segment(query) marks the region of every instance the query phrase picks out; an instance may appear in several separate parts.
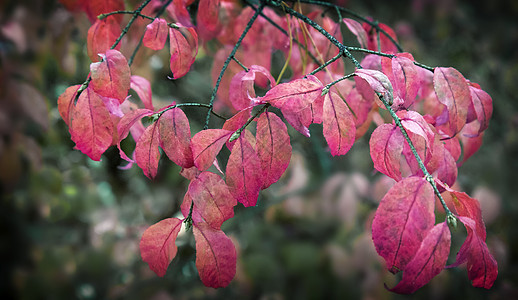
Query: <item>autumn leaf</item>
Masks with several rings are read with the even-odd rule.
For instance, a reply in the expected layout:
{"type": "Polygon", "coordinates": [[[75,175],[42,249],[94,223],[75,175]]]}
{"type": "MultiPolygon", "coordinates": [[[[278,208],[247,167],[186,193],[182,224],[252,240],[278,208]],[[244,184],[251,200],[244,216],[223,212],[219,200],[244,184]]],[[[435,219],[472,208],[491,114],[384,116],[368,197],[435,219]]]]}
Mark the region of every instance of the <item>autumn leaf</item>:
{"type": "Polygon", "coordinates": [[[145,130],[136,144],[135,149],[135,161],[137,164],[143,171],[146,176],[151,179],[155,177],[157,173],[160,157],[159,145],[160,141],[159,136],[159,127],[158,122],[153,122],[153,124],[149,125],[145,130]]]}
{"type": "Polygon", "coordinates": [[[370,154],[376,170],[398,181],[401,179],[400,162],[401,155],[405,141],[405,140],[399,128],[391,124],[383,124],[374,130],[369,141],[370,149],[370,154]]]}
{"type": "Polygon", "coordinates": [[[79,97],[71,115],[70,131],[72,140],[76,143],[76,148],[88,156],[93,160],[99,161],[101,156],[112,143],[114,128],[112,120],[109,112],[100,96],[92,90],[93,89],[89,87],[83,91],[79,97]]]}
{"type": "Polygon", "coordinates": [[[261,103],[268,103],[287,112],[296,113],[307,107],[320,96],[323,86],[316,77],[309,75],[307,79],[297,79],[286,83],[280,84],[274,87],[267,92],[264,97],[257,98],[256,102],[261,103]]]}
{"type": "Polygon", "coordinates": [[[392,273],[396,273],[402,270],[406,270],[407,264],[413,259],[423,240],[433,226],[435,221],[434,208],[434,193],[432,188],[425,179],[418,177],[408,177],[395,184],[386,194],[381,201],[376,212],[372,225],[372,234],[374,243],[378,254],[384,258],[388,268],[392,273]]]}
{"type": "Polygon", "coordinates": [[[233,132],[228,130],[218,129],[208,129],[199,132],[192,137],[191,144],[191,149],[193,154],[194,164],[199,170],[203,171],[209,168],[213,163],[222,147],[225,143],[230,137],[233,132]]]}
{"type": "Polygon", "coordinates": [[[394,103],[393,92],[393,88],[391,83],[387,76],[381,72],[376,70],[364,69],[357,69],[355,72],[356,75],[367,82],[372,89],[376,92],[382,94],[386,101],[390,104],[394,103]]]}
{"type": "Polygon", "coordinates": [[[162,114],[159,121],[160,145],[168,157],[171,160],[178,165],[184,168],[189,168],[194,166],[192,150],[190,149],[191,133],[188,119],[184,113],[180,108],[174,108],[166,111],[162,114]]]}
{"type": "MultiPolygon", "coordinates": [[[[89,28],[87,38],[87,51],[88,55],[92,62],[95,62],[100,60],[99,54],[104,53],[111,48],[121,33],[120,25],[116,22],[114,18],[109,17],[102,20],[96,20],[94,24],[89,28]]],[[[115,50],[119,50],[121,46],[120,42],[115,48],[115,50]]]]}
{"type": "Polygon", "coordinates": [[[444,268],[450,251],[451,239],[450,231],[446,222],[438,224],[428,231],[415,255],[412,260],[408,263],[403,271],[403,275],[402,279],[391,291],[402,294],[409,294],[413,293],[426,284],[434,277],[440,273],[444,268]]]}
{"type": "Polygon", "coordinates": [[[333,92],[325,94],[323,110],[323,134],[330,148],[331,153],[333,156],[346,154],[350,149],[355,141],[356,129],[354,122],[352,113],[340,97],[333,92]]]}
{"type": "Polygon", "coordinates": [[[170,46],[170,52],[171,56],[170,63],[170,68],[174,79],[177,79],[187,74],[195,60],[196,55],[198,51],[198,36],[194,28],[190,27],[184,27],[177,24],[179,28],[169,28],[170,46]]]}
{"type": "Polygon", "coordinates": [[[491,254],[485,242],[485,237],[480,236],[477,232],[479,231],[476,221],[471,218],[459,216],[459,219],[466,227],[468,235],[462,246],[457,254],[456,263],[447,267],[455,267],[464,263],[467,262],[468,279],[471,280],[474,287],[481,287],[487,289],[491,288],[498,275],[498,269],[497,262],[491,254]]]}
{"type": "Polygon", "coordinates": [[[233,147],[227,164],[226,175],[226,180],[231,192],[237,200],[246,207],[255,206],[257,201],[258,195],[260,190],[263,185],[263,169],[261,169],[261,163],[257,154],[254,148],[250,143],[247,137],[252,135],[246,135],[245,131],[237,140],[233,147]]]}
{"type": "Polygon", "coordinates": [[[200,278],[205,286],[216,288],[225,287],[232,281],[236,271],[236,264],[237,256],[235,247],[230,238],[227,237],[224,232],[219,229],[215,229],[205,223],[200,223],[192,227],[196,243],[196,265],[200,278]]]}
{"type": "MultiPolygon", "coordinates": [[[[223,222],[233,217],[235,213],[233,209],[237,202],[230,192],[228,187],[221,177],[211,172],[207,172],[205,171],[198,175],[190,184],[187,192],[190,198],[188,201],[194,201],[195,208],[192,210],[199,216],[210,226],[215,229],[220,229],[223,222]]],[[[197,219],[194,223],[198,223],[202,220],[197,219]]]]}
{"type": "Polygon", "coordinates": [[[74,108],[75,104],[74,102],[77,94],[77,91],[80,87],[80,85],[69,86],[59,97],[58,100],[58,110],[64,122],[69,126],[70,126],[70,120],[73,108],[74,108]]]}
{"type": "MultiPolygon", "coordinates": [[[[137,109],[132,111],[125,114],[118,123],[117,128],[119,139],[117,145],[120,154],[123,159],[129,162],[133,162],[133,160],[131,159],[122,151],[120,143],[127,137],[132,127],[145,116],[150,116],[154,114],[154,112],[148,109],[137,109]]],[[[136,138],[137,142],[140,137],[136,138]]]]}
{"type": "Polygon", "coordinates": [[[130,81],[130,88],[134,90],[137,94],[144,105],[145,108],[150,110],[154,110],[154,107],[152,103],[152,96],[151,85],[149,81],[145,78],[137,75],[132,75],[130,81]]]}
{"type": "Polygon", "coordinates": [[[105,54],[101,54],[102,60],[101,62],[93,63],[90,66],[92,80],[90,84],[94,91],[100,95],[106,97],[118,99],[120,103],[124,102],[128,94],[130,87],[131,76],[129,67],[126,59],[123,54],[116,50],[107,50],[105,54]]]}
{"type": "Polygon", "coordinates": [[[156,18],[154,21],[146,26],[146,30],[142,41],[143,45],[153,50],[161,50],[165,45],[167,39],[169,26],[167,25],[167,21],[161,18],[156,18]]]}
{"type": "Polygon", "coordinates": [[[468,108],[471,101],[471,97],[468,84],[466,80],[461,73],[453,68],[435,68],[434,71],[433,82],[438,101],[447,106],[448,114],[449,131],[450,136],[454,136],[463,128],[466,123],[468,108]]]}
{"type": "Polygon", "coordinates": [[[346,18],[344,18],[343,21],[351,32],[356,36],[361,48],[367,48],[368,44],[368,39],[366,30],[363,27],[360,23],[352,19],[346,18]]]}
{"type": "Polygon", "coordinates": [[[156,273],[160,277],[164,276],[170,263],[176,255],[177,249],[175,242],[182,225],[182,221],[176,218],[167,218],[149,227],[142,236],[140,243],[140,249],[142,260],[148,263],[150,269],[156,273]]]}
{"type": "Polygon", "coordinates": [[[290,142],[290,138],[288,134],[286,125],[282,121],[276,114],[269,112],[265,112],[259,116],[257,121],[256,144],[256,151],[261,163],[261,168],[264,174],[264,181],[261,189],[265,189],[273,183],[278,181],[289,165],[292,151],[292,148],[290,142]]]}

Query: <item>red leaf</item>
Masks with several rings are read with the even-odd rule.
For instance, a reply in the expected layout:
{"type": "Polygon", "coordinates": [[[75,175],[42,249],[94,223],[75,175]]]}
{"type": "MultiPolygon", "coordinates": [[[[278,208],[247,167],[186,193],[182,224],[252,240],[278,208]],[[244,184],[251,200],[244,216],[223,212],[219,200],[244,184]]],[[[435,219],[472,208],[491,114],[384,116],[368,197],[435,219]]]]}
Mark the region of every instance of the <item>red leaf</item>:
{"type": "Polygon", "coordinates": [[[353,116],[346,104],[333,92],[325,94],[323,109],[323,134],[330,148],[331,153],[333,156],[346,154],[354,144],[356,132],[356,128],[354,123],[353,116]]]}
{"type": "Polygon", "coordinates": [[[311,107],[307,107],[307,108],[302,110],[298,112],[291,112],[291,110],[280,109],[283,115],[286,120],[290,125],[304,136],[309,137],[310,135],[309,128],[308,128],[312,120],[311,107]]]}
{"type": "Polygon", "coordinates": [[[432,188],[427,181],[420,177],[408,177],[397,183],[388,191],[381,201],[376,212],[372,225],[372,230],[373,240],[378,254],[384,258],[388,269],[393,273],[406,269],[407,265],[412,259],[419,248],[424,238],[428,232],[433,226],[435,221],[434,210],[434,193],[432,188]]]}
{"type": "Polygon", "coordinates": [[[59,97],[58,100],[58,110],[62,118],[67,125],[70,126],[70,120],[72,112],[74,107],[74,103],[76,95],[77,90],[80,88],[80,85],[69,86],[59,97]]]}
{"type": "Polygon", "coordinates": [[[367,48],[368,44],[368,39],[366,30],[363,27],[360,23],[352,19],[346,18],[344,18],[343,21],[347,26],[350,31],[356,36],[361,48],[367,48]]]}
{"type": "Polygon", "coordinates": [[[248,140],[246,132],[244,132],[236,141],[233,147],[227,164],[226,173],[226,180],[231,192],[237,200],[246,207],[255,206],[258,196],[260,190],[263,185],[263,174],[264,170],[261,169],[261,163],[253,147],[248,140]]]}
{"type": "Polygon", "coordinates": [[[264,178],[262,189],[265,189],[273,183],[278,181],[289,165],[291,156],[292,148],[290,142],[290,138],[288,134],[286,125],[282,121],[275,113],[266,112],[257,119],[256,144],[256,150],[261,163],[261,170],[263,170],[264,178]]]}
{"type": "Polygon", "coordinates": [[[458,171],[454,157],[450,153],[445,147],[442,141],[437,137],[433,146],[432,156],[430,160],[426,165],[428,171],[436,176],[434,177],[445,183],[449,186],[451,186],[455,183],[458,173],[458,171]]]}
{"type": "MultiPolygon", "coordinates": [[[[98,20],[89,28],[87,38],[87,50],[89,58],[94,62],[100,60],[99,53],[104,53],[111,48],[121,33],[120,25],[112,18],[109,17],[102,20],[98,20]]],[[[120,42],[114,49],[119,50],[121,46],[120,42]]]]}
{"type": "Polygon", "coordinates": [[[191,141],[191,149],[193,154],[194,164],[199,170],[203,171],[209,168],[213,163],[222,147],[229,138],[233,132],[231,131],[220,129],[208,129],[199,132],[195,134],[191,141]]]}
{"type": "Polygon", "coordinates": [[[466,122],[468,110],[471,100],[470,92],[467,81],[462,75],[462,74],[453,68],[439,68],[439,67],[434,70],[433,82],[438,101],[447,106],[449,120],[448,118],[450,132],[448,133],[452,136],[455,136],[462,128],[466,122]]]}
{"type": "Polygon", "coordinates": [[[275,80],[267,69],[261,66],[253,65],[249,68],[248,72],[244,71],[239,72],[232,78],[229,89],[229,99],[235,109],[242,110],[252,105],[251,99],[256,97],[254,85],[256,78],[256,73],[260,74],[267,78],[271,85],[275,85],[275,80]]]}
{"type": "Polygon", "coordinates": [[[393,95],[393,88],[391,83],[387,76],[381,72],[376,70],[362,69],[358,69],[354,72],[357,76],[365,80],[370,86],[373,90],[383,95],[383,96],[388,103],[393,103],[394,100],[393,95]]]}
{"type": "MultiPolygon", "coordinates": [[[[380,46],[378,46],[378,31],[373,27],[367,23],[363,23],[363,27],[368,34],[368,49],[370,50],[379,51],[387,53],[394,53],[399,52],[397,48],[391,40],[384,34],[380,32],[379,35],[380,42],[380,46]]],[[[397,42],[397,38],[395,33],[392,28],[387,25],[382,23],[378,23],[378,26],[382,29],[397,42]]]]}
{"type": "Polygon", "coordinates": [[[155,122],[147,127],[144,132],[140,138],[137,142],[135,148],[135,160],[137,164],[143,171],[146,176],[151,179],[155,177],[157,173],[160,158],[159,143],[160,143],[159,136],[159,122],[155,122]]]}
{"type": "Polygon", "coordinates": [[[177,79],[185,75],[189,71],[191,66],[194,62],[198,51],[198,37],[195,28],[179,26],[179,29],[169,28],[170,42],[170,52],[171,56],[170,63],[170,68],[174,79],[177,79]]]}
{"type": "MultiPolygon", "coordinates": [[[[99,19],[97,18],[100,14],[105,13],[116,11],[124,10],[125,6],[123,0],[80,0],[81,4],[89,19],[91,23],[95,23],[94,22],[99,19]]],[[[122,15],[114,15],[106,18],[114,18],[118,24],[122,21],[122,15]]]]}
{"type": "Polygon", "coordinates": [[[198,9],[197,20],[198,25],[203,27],[204,30],[212,33],[216,31],[220,25],[219,16],[220,0],[200,0],[198,9]]]}
{"type": "MultiPolygon", "coordinates": [[[[135,123],[139,121],[146,116],[150,116],[154,114],[151,110],[147,109],[137,109],[124,115],[118,123],[117,128],[119,139],[117,145],[120,154],[123,159],[129,162],[133,162],[133,160],[128,157],[121,149],[120,144],[128,135],[131,129],[135,123]]],[[[138,141],[140,137],[133,137],[138,141]]]]}
{"type": "Polygon", "coordinates": [[[456,191],[447,187],[446,188],[450,193],[452,197],[452,201],[454,205],[456,211],[459,216],[467,217],[475,221],[476,227],[475,231],[477,235],[481,237],[484,242],[486,238],[486,230],[484,222],[483,222],[480,204],[477,200],[471,197],[465,193],[456,191]]]}
{"type": "Polygon", "coordinates": [[[483,140],[484,132],[479,133],[479,126],[476,122],[472,122],[465,125],[460,134],[459,137],[462,143],[462,149],[463,153],[462,160],[459,165],[461,165],[470,157],[477,152],[481,145],[483,140]]]}
{"type": "Polygon", "coordinates": [[[154,110],[154,108],[152,102],[152,93],[151,86],[150,82],[146,79],[140,76],[136,75],[132,75],[130,81],[130,88],[134,90],[137,94],[144,105],[146,109],[154,110]]]}
{"type": "Polygon", "coordinates": [[[178,165],[184,168],[189,168],[194,166],[192,151],[190,147],[191,133],[188,119],[182,110],[178,108],[175,108],[165,111],[160,118],[160,145],[169,158],[178,165]]]}
{"type": "Polygon", "coordinates": [[[237,256],[235,247],[230,238],[228,238],[222,230],[215,229],[204,223],[200,223],[193,227],[193,231],[196,243],[196,266],[198,270],[200,278],[205,286],[216,288],[228,286],[234,276],[236,271],[236,264],[237,256]]]}
{"type": "Polygon", "coordinates": [[[169,26],[167,25],[167,21],[161,18],[156,18],[154,21],[146,26],[146,30],[142,41],[143,45],[153,50],[161,50],[165,45],[167,38],[169,26]]]}
{"type": "Polygon", "coordinates": [[[476,223],[473,219],[466,217],[459,217],[459,219],[466,227],[468,235],[457,255],[455,263],[448,267],[455,267],[467,261],[468,278],[471,280],[474,287],[480,287],[490,289],[497,277],[498,273],[498,268],[497,263],[493,256],[490,253],[484,238],[474,233],[477,229],[476,223]]]}
{"type": "Polygon", "coordinates": [[[92,80],[90,84],[95,92],[102,96],[112,98],[118,99],[120,103],[124,102],[128,94],[130,87],[131,76],[129,67],[125,57],[118,50],[107,50],[103,56],[102,54],[103,61],[91,64],[90,67],[92,80]]]}
{"type": "MultiPolygon", "coordinates": [[[[202,172],[198,177],[191,182],[188,189],[188,193],[190,197],[190,201],[194,201],[195,209],[193,209],[206,223],[215,229],[219,229],[223,222],[233,217],[234,213],[233,207],[237,204],[236,200],[231,194],[228,187],[220,176],[210,172],[202,172]]],[[[199,223],[199,220],[195,220],[195,223],[199,223]]]]}
{"type": "Polygon", "coordinates": [[[421,84],[421,80],[418,71],[411,58],[410,54],[403,56],[400,54],[392,58],[382,57],[382,72],[387,75],[393,86],[394,90],[394,98],[398,97],[401,99],[403,108],[409,108],[414,102],[421,84]]]}
{"type": "Polygon", "coordinates": [[[82,92],[72,113],[70,131],[72,140],[76,143],[76,148],[88,156],[93,160],[99,161],[101,156],[112,143],[114,128],[113,123],[108,110],[105,105],[101,97],[89,87],[82,92]]]}
{"type": "Polygon", "coordinates": [[[401,153],[402,153],[405,140],[398,127],[391,124],[383,124],[374,130],[371,136],[369,144],[370,146],[370,154],[376,170],[398,181],[401,179],[400,162],[401,153]]]}
{"type": "Polygon", "coordinates": [[[413,293],[426,284],[434,277],[440,273],[444,268],[450,251],[451,239],[450,231],[446,222],[444,222],[437,225],[430,230],[423,240],[413,259],[407,264],[404,270],[402,279],[391,291],[402,294],[409,294],[413,293]]]}
{"type": "Polygon", "coordinates": [[[469,86],[470,91],[471,99],[476,115],[477,119],[480,123],[480,127],[478,132],[480,133],[487,129],[489,124],[489,121],[491,117],[493,109],[492,104],[492,100],[489,94],[482,90],[473,86],[469,86]]]}
{"type": "Polygon", "coordinates": [[[175,241],[180,230],[181,229],[182,221],[176,218],[167,218],[149,227],[142,236],[140,243],[140,249],[142,260],[149,264],[149,268],[161,277],[165,275],[168,266],[175,256],[177,252],[177,246],[175,245],[175,241]]]}
{"type": "Polygon", "coordinates": [[[298,79],[278,85],[269,90],[264,97],[258,99],[262,103],[269,103],[274,106],[293,113],[298,112],[307,107],[320,96],[323,86],[316,77],[309,75],[307,79],[298,79]]]}

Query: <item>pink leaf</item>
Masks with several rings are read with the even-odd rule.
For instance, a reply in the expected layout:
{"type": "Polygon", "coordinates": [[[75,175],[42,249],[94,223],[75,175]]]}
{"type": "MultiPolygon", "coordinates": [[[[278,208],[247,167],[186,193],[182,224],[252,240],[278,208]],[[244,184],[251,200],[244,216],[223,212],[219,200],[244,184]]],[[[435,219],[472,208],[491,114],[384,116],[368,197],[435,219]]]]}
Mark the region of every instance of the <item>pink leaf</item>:
{"type": "Polygon", "coordinates": [[[202,172],[198,177],[191,182],[188,189],[188,193],[195,206],[195,210],[206,223],[215,229],[219,229],[223,222],[233,217],[234,213],[233,207],[237,204],[236,199],[231,194],[228,187],[220,176],[210,172],[202,172]]]}
{"type": "MultiPolygon", "coordinates": [[[[87,1],[83,0],[79,0],[80,4],[87,15],[91,23],[93,23],[97,20],[99,15],[103,13],[107,13],[115,11],[124,10],[125,5],[123,0],[89,0],[87,1]]],[[[122,20],[122,15],[113,15],[106,18],[113,18],[116,22],[120,23],[122,20]]]]}
{"type": "Polygon", "coordinates": [[[152,93],[151,86],[150,82],[146,79],[140,76],[136,75],[132,75],[130,81],[130,88],[134,90],[137,94],[144,105],[145,108],[152,110],[154,110],[154,108],[152,102],[152,93]]]}
{"type": "Polygon", "coordinates": [[[179,26],[179,29],[169,28],[170,42],[170,51],[171,55],[170,64],[170,68],[174,79],[177,79],[185,75],[189,71],[191,66],[194,62],[198,51],[198,37],[195,28],[179,26]]]}
{"type": "Polygon", "coordinates": [[[382,57],[382,72],[387,75],[393,86],[394,90],[394,97],[399,97],[403,102],[403,108],[409,108],[414,102],[421,84],[421,79],[418,71],[409,54],[404,56],[403,53],[391,58],[382,57]]]}
{"type": "Polygon", "coordinates": [[[479,133],[479,128],[480,128],[476,122],[472,122],[465,125],[460,134],[459,137],[462,143],[462,149],[463,153],[462,160],[459,165],[461,165],[470,157],[477,152],[481,145],[483,140],[484,132],[479,133]]]}
{"type": "Polygon", "coordinates": [[[167,21],[161,18],[156,18],[154,21],[146,26],[146,30],[143,39],[143,45],[153,50],[161,50],[164,46],[167,39],[168,32],[169,26],[167,25],[167,21]]]}
{"type": "Polygon", "coordinates": [[[177,246],[175,245],[175,241],[180,230],[181,229],[182,221],[176,218],[167,218],[149,227],[142,236],[140,243],[140,249],[142,260],[149,264],[149,268],[161,277],[165,275],[168,266],[175,256],[177,252],[177,246]]]}
{"type": "Polygon", "coordinates": [[[192,150],[190,149],[191,133],[188,119],[184,113],[180,108],[173,108],[164,112],[160,118],[160,145],[169,158],[178,165],[184,168],[189,168],[194,166],[192,150]]]}
{"type": "Polygon", "coordinates": [[[346,104],[333,91],[324,96],[323,117],[323,134],[330,148],[331,153],[333,156],[346,154],[354,144],[356,132],[353,116],[346,104]]]}
{"type": "Polygon", "coordinates": [[[407,264],[411,261],[427,233],[433,226],[435,221],[434,210],[434,193],[432,188],[427,181],[419,177],[408,177],[397,183],[388,191],[381,201],[376,212],[372,225],[372,230],[373,240],[378,254],[384,258],[388,269],[393,273],[406,269],[407,264]]]}
{"type": "MultiPolygon", "coordinates": [[[[117,39],[121,33],[120,25],[114,19],[109,17],[102,20],[96,20],[94,24],[89,28],[87,38],[87,50],[89,58],[94,62],[99,61],[100,57],[99,58],[98,54],[103,53],[110,49],[117,39]]],[[[121,46],[120,42],[114,49],[119,50],[121,46]]]]}
{"type": "Polygon", "coordinates": [[[130,86],[130,70],[125,57],[118,50],[107,50],[105,54],[101,55],[104,61],[90,64],[92,82],[90,83],[95,92],[102,96],[112,98],[118,99],[120,103],[124,102],[128,94],[130,86]]]}
{"type": "Polygon", "coordinates": [[[493,109],[492,104],[492,100],[489,94],[482,90],[473,86],[469,86],[470,91],[471,99],[476,115],[477,119],[480,123],[480,127],[478,132],[480,133],[487,129],[489,125],[489,121],[491,117],[493,109]]]}
{"type": "Polygon", "coordinates": [[[229,89],[229,99],[235,109],[242,110],[252,105],[251,99],[256,97],[254,86],[254,83],[256,79],[256,73],[262,75],[267,78],[271,85],[275,85],[275,80],[267,69],[261,66],[253,65],[249,68],[248,72],[244,71],[239,72],[232,78],[229,89]]]}
{"type": "Polygon", "coordinates": [[[93,160],[99,161],[101,156],[112,143],[114,129],[112,120],[108,111],[101,97],[89,87],[82,92],[72,113],[70,131],[72,140],[76,143],[76,147],[82,152],[87,155],[93,160]]]}
{"type": "Polygon", "coordinates": [[[402,280],[390,291],[403,294],[409,294],[413,293],[426,284],[434,277],[440,273],[444,268],[450,251],[451,239],[450,231],[446,222],[443,222],[433,227],[425,237],[416,253],[414,257],[406,266],[404,270],[402,280]]]}
{"type": "Polygon", "coordinates": [[[200,0],[198,9],[198,13],[197,18],[199,26],[202,26],[206,31],[211,32],[215,32],[220,25],[219,18],[220,0],[200,0]]]}
{"type": "Polygon", "coordinates": [[[237,256],[235,247],[230,238],[225,235],[223,231],[215,229],[204,223],[194,225],[193,230],[196,243],[196,266],[198,270],[200,278],[205,286],[216,288],[228,286],[234,276],[236,271],[236,264],[237,256]]]}
{"type": "Polygon", "coordinates": [[[260,190],[263,185],[263,174],[264,170],[261,169],[261,163],[253,147],[247,139],[247,136],[244,132],[236,141],[233,147],[227,164],[226,175],[226,180],[231,192],[237,200],[246,207],[255,206],[258,196],[260,190]]]}
{"type": "MultiPolygon", "coordinates": [[[[363,23],[363,27],[368,34],[368,49],[370,50],[379,51],[387,53],[394,53],[399,52],[395,44],[383,33],[379,32],[380,41],[380,45],[378,45],[378,30],[367,23],[363,23]]],[[[381,30],[382,29],[397,42],[397,38],[394,30],[387,25],[382,23],[377,23],[381,30]]]]}
{"type": "Polygon", "coordinates": [[[159,122],[155,122],[148,126],[140,138],[137,142],[135,148],[135,160],[137,164],[143,171],[146,176],[151,179],[155,177],[157,173],[160,158],[159,143],[159,122]]]}
{"type": "Polygon", "coordinates": [[[393,93],[393,88],[391,83],[387,76],[381,72],[376,70],[362,69],[358,69],[354,72],[357,76],[365,80],[375,92],[382,94],[386,101],[390,104],[394,102],[393,93]]]}
{"type": "Polygon", "coordinates": [[[265,96],[259,99],[264,103],[268,102],[275,107],[294,113],[298,112],[307,107],[320,96],[323,86],[316,77],[309,75],[307,79],[298,79],[285,83],[277,85],[268,91],[265,96]]]}
{"type": "Polygon", "coordinates": [[[361,48],[367,48],[368,44],[368,40],[367,33],[363,27],[360,23],[352,19],[346,18],[344,18],[343,21],[351,32],[356,36],[361,48]]]}
{"type": "Polygon", "coordinates": [[[117,128],[119,139],[117,145],[120,154],[123,159],[129,162],[133,162],[133,160],[128,157],[122,150],[120,144],[128,135],[131,129],[136,122],[140,121],[144,116],[150,116],[154,113],[148,109],[137,109],[124,115],[118,123],[117,128]]]}
{"type": "Polygon", "coordinates": [[[69,86],[59,97],[58,100],[58,110],[64,122],[69,126],[70,126],[70,120],[72,112],[74,107],[74,103],[76,95],[77,90],[80,88],[80,85],[69,86]]]}
{"type": "Polygon", "coordinates": [[[256,139],[257,137],[256,147],[257,153],[261,163],[261,168],[264,174],[264,180],[262,189],[265,189],[273,183],[278,181],[290,163],[292,148],[290,142],[290,138],[288,134],[286,125],[282,121],[275,113],[265,112],[257,119],[257,126],[256,139]]]}
{"type": "Polygon", "coordinates": [[[309,137],[310,135],[309,128],[308,128],[312,120],[311,110],[310,112],[311,107],[307,107],[307,108],[302,110],[298,112],[293,112],[288,109],[280,109],[283,115],[286,120],[290,125],[304,136],[309,137]]]}
{"type": "Polygon", "coordinates": [[[370,154],[376,170],[398,181],[401,179],[400,162],[401,153],[402,153],[405,140],[398,127],[391,124],[383,124],[374,130],[369,143],[370,147],[370,154]]]}
{"type": "Polygon", "coordinates": [[[435,68],[434,73],[433,81],[435,92],[439,101],[447,107],[449,119],[448,120],[450,132],[448,133],[452,136],[455,136],[462,128],[466,122],[468,110],[471,100],[468,84],[462,74],[453,68],[435,68]]]}
{"type": "Polygon", "coordinates": [[[208,129],[199,132],[195,134],[191,141],[191,149],[193,154],[194,164],[199,170],[203,171],[209,168],[213,163],[222,147],[229,138],[233,132],[231,131],[220,129],[208,129]]]}
{"type": "Polygon", "coordinates": [[[467,217],[475,221],[475,233],[482,238],[484,242],[486,238],[486,230],[484,222],[482,218],[482,214],[479,202],[465,193],[456,191],[447,187],[448,192],[451,194],[454,206],[456,211],[459,216],[467,217]]]}
{"type": "Polygon", "coordinates": [[[467,217],[459,217],[459,219],[466,227],[468,235],[457,255],[456,262],[451,267],[457,266],[467,261],[468,278],[471,280],[474,287],[481,287],[487,289],[491,288],[498,275],[498,269],[497,262],[491,254],[488,248],[484,238],[475,233],[477,230],[476,222],[472,219],[467,217]]]}

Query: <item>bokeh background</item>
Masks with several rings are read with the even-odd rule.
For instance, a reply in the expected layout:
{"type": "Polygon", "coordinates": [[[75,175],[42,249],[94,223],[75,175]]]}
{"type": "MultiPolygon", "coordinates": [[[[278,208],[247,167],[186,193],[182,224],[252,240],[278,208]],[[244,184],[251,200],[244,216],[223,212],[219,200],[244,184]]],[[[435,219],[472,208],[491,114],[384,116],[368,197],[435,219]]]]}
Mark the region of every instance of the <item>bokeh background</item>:
{"type": "MultiPolygon", "coordinates": [[[[385,270],[373,247],[369,232],[373,212],[391,182],[373,172],[366,136],[345,157],[333,158],[326,151],[320,127],[311,127],[312,139],[293,133],[293,158],[287,173],[279,182],[261,193],[258,206],[247,209],[236,206],[236,217],[224,224],[223,229],[236,243],[239,255],[237,275],[228,288],[216,290],[204,287],[197,276],[192,234],[184,231],[178,239],[179,251],[164,278],[157,277],[140,258],[138,244],[142,232],[151,224],[177,214],[188,182],[179,175],[180,168],[162,159],[157,180],[149,181],[137,167],[124,171],[116,149],[110,148],[100,162],[94,162],[74,149],[68,131],[57,110],[56,100],[67,86],[84,82],[90,62],[86,53],[86,33],[90,23],[84,14],[68,12],[57,0],[35,1],[0,1],[0,299],[11,299],[397,299],[518,299],[518,197],[516,192],[518,163],[518,3],[512,0],[479,2],[447,0],[381,1],[340,1],[344,5],[366,16],[370,16],[395,28],[404,49],[412,53],[417,60],[431,66],[453,66],[471,80],[480,84],[493,98],[494,112],[481,149],[460,168],[458,186],[481,201],[488,232],[488,244],[499,264],[499,276],[491,290],[472,288],[463,267],[444,271],[414,295],[402,296],[389,293],[383,285],[393,286],[399,280],[385,270]]],[[[212,59],[201,51],[190,75],[176,81],[168,80],[167,50],[149,59],[134,62],[133,73],[153,79],[154,102],[157,107],[178,99],[208,99],[211,91],[210,67],[212,59]]],[[[453,234],[453,256],[463,240],[463,230],[453,234]]],[[[201,120],[203,112],[185,109],[192,120],[201,120]]],[[[191,126],[200,130],[201,124],[191,121],[191,126]]],[[[354,46],[354,36],[345,34],[354,46]]]]}

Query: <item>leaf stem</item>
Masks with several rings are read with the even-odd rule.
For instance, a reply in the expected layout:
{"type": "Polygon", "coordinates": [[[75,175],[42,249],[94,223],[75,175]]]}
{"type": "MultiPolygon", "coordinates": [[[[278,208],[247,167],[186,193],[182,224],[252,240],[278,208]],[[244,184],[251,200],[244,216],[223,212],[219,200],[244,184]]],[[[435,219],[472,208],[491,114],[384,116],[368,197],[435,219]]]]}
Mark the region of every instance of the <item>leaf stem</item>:
{"type": "Polygon", "coordinates": [[[241,43],[248,32],[257,18],[264,8],[266,3],[262,0],[259,6],[247,24],[244,30],[224,63],[217,80],[212,93],[209,104],[209,111],[208,111],[204,127],[204,130],[209,128],[209,124],[211,112],[213,111],[213,104],[215,99],[223,76],[231,60],[235,55],[241,43]]]}
{"type": "Polygon", "coordinates": [[[239,65],[247,72],[249,72],[249,69],[243,64],[234,56],[231,58],[239,65]]]}
{"type": "Polygon", "coordinates": [[[346,75],[326,85],[323,89],[321,94],[322,96],[328,93],[331,87],[339,82],[347,79],[352,77],[356,75],[355,73],[351,73],[351,74],[346,75]]]}
{"type": "Polygon", "coordinates": [[[322,64],[316,69],[311,72],[304,77],[307,77],[307,75],[313,75],[317,73],[332,63],[337,60],[344,55],[343,54],[341,51],[339,54],[338,54],[334,57],[327,61],[323,64],[322,64]]]}
{"type": "MultiPolygon", "coordinates": [[[[101,20],[109,16],[117,14],[135,14],[135,11],[132,11],[121,10],[117,11],[113,11],[108,13],[104,13],[97,16],[98,19],[101,20]]],[[[138,16],[149,20],[154,21],[155,18],[145,15],[139,12],[137,14],[138,16]]]]}

